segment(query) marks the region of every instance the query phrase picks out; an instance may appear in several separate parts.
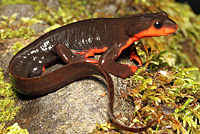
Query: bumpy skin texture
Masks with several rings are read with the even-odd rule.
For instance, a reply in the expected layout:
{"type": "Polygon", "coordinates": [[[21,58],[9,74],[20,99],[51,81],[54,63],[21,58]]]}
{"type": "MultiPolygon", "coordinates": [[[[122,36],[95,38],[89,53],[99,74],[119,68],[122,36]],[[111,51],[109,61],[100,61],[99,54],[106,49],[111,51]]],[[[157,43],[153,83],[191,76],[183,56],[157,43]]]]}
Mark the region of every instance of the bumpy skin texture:
{"type": "MultiPolygon", "coordinates": [[[[176,23],[173,20],[169,19],[167,13],[163,12],[151,13],[125,18],[101,18],[85,20],[70,24],[59,28],[49,32],[39,38],[23,49],[14,56],[9,65],[9,70],[11,74],[11,79],[16,89],[23,94],[33,96],[41,96],[52,92],[81,77],[95,74],[104,77],[108,85],[109,109],[108,113],[109,113],[111,119],[119,128],[134,132],[145,131],[155,121],[152,121],[144,127],[138,128],[127,127],[117,122],[113,114],[114,92],[113,83],[108,72],[120,77],[125,78],[133,74],[137,70],[137,66],[126,65],[115,62],[115,60],[123,50],[130,46],[133,42],[138,40],[143,37],[158,36],[170,34],[176,31],[177,27],[176,23]],[[55,62],[61,58],[64,62],[68,64],[47,74],[42,74],[45,67],[55,62]],[[103,53],[98,61],[87,58],[97,53],[103,53]],[[98,62],[99,66],[92,64],[98,62]]],[[[135,48],[131,53],[130,59],[135,59],[141,66],[142,62],[138,56],[135,48]]]]}

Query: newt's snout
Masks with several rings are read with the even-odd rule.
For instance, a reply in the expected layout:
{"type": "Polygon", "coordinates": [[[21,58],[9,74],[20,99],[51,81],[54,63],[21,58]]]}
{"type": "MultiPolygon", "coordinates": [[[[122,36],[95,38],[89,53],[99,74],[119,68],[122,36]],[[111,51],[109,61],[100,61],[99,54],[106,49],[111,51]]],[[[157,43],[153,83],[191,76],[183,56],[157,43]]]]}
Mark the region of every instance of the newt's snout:
{"type": "Polygon", "coordinates": [[[178,26],[173,20],[169,19],[170,20],[166,20],[165,29],[165,33],[168,34],[174,33],[178,28],[178,26]]]}

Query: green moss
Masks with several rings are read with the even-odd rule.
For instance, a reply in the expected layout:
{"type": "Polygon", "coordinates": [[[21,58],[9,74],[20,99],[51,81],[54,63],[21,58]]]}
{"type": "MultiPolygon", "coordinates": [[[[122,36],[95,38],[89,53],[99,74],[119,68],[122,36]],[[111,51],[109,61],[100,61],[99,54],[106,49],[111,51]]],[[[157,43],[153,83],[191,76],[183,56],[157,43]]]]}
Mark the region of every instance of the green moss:
{"type": "Polygon", "coordinates": [[[135,105],[135,114],[133,120],[136,119],[143,114],[146,113],[153,118],[157,118],[159,121],[156,131],[150,128],[148,131],[148,133],[176,132],[179,134],[182,132],[185,133],[200,133],[200,126],[198,123],[200,120],[200,103],[199,105],[200,97],[200,85],[199,81],[196,81],[194,76],[190,73],[199,69],[195,67],[187,68],[183,68],[173,67],[169,66],[165,60],[163,51],[159,54],[155,53],[156,52],[149,51],[147,57],[147,61],[145,66],[149,69],[148,73],[145,68],[142,68],[136,72],[134,76],[127,80],[129,80],[131,84],[127,84],[127,89],[123,96],[128,96],[132,97],[135,105]],[[166,124],[172,128],[165,129],[166,124]],[[148,100],[148,105],[144,105],[147,100],[148,100]]]}
{"type": "Polygon", "coordinates": [[[14,91],[10,83],[8,83],[4,82],[4,79],[2,70],[0,67],[0,133],[7,134],[28,134],[28,131],[25,129],[21,129],[18,125],[17,123],[16,123],[11,126],[7,128],[4,128],[6,123],[12,120],[15,116],[18,111],[19,111],[20,107],[21,106],[16,106],[16,104],[15,99],[17,95],[16,96],[16,91],[14,91]]]}
{"type": "Polygon", "coordinates": [[[104,17],[108,16],[109,17],[113,17],[113,16],[96,12],[94,11],[99,8],[101,8],[110,1],[108,1],[104,0],[96,2],[88,0],[70,0],[62,1],[64,0],[59,0],[61,6],[59,7],[57,11],[48,7],[43,7],[43,12],[38,13],[35,17],[39,20],[43,20],[44,21],[48,24],[52,26],[57,25],[64,25],[70,23],[78,21],[76,20],[81,20],[89,18],[104,17]],[[89,6],[88,8],[86,7],[89,6]]]}
{"type": "Polygon", "coordinates": [[[1,0],[1,3],[0,8],[1,8],[7,5],[11,5],[22,4],[29,4],[33,6],[36,12],[40,11],[42,8],[44,4],[40,2],[36,1],[28,0],[1,0]]]}
{"type": "Polygon", "coordinates": [[[17,124],[19,123],[16,123],[11,126],[7,128],[6,129],[4,132],[6,134],[29,134],[29,132],[25,129],[19,128],[21,127],[17,124]]]}
{"type": "Polygon", "coordinates": [[[0,67],[0,130],[3,131],[4,126],[6,123],[7,122],[13,119],[20,108],[18,105],[17,107],[15,101],[16,95],[16,93],[11,86],[11,84],[9,83],[4,82],[4,79],[2,70],[0,67]]]}
{"type": "Polygon", "coordinates": [[[0,22],[0,39],[13,38],[17,38],[22,37],[26,39],[31,37],[31,36],[35,35],[35,34],[34,30],[29,27],[30,26],[36,23],[38,23],[40,22],[34,19],[23,18],[22,17],[20,22],[16,22],[15,20],[17,16],[17,14],[13,14],[11,17],[3,16],[1,16],[4,20],[0,22]]]}
{"type": "Polygon", "coordinates": [[[12,50],[14,51],[14,55],[24,47],[24,45],[22,43],[18,42],[17,42],[13,45],[12,50]]]}
{"type": "Polygon", "coordinates": [[[114,129],[116,129],[114,125],[113,126],[110,122],[108,123],[96,124],[96,128],[89,134],[104,134],[109,132],[110,133],[115,134],[119,134],[119,133],[114,131],[114,129]]]}
{"type": "Polygon", "coordinates": [[[9,5],[22,4],[28,3],[32,1],[30,0],[1,0],[1,6],[9,5]]]}
{"type": "Polygon", "coordinates": [[[87,17],[86,12],[87,14],[87,9],[85,8],[86,2],[87,1],[72,1],[70,0],[64,1],[61,0],[59,1],[61,5],[58,9],[58,11],[56,11],[48,7],[45,7],[43,12],[38,13],[36,16],[37,19],[42,20],[46,22],[50,25],[55,25],[59,24],[62,25],[77,21],[78,20],[82,18],[84,18],[85,14],[87,17]]]}

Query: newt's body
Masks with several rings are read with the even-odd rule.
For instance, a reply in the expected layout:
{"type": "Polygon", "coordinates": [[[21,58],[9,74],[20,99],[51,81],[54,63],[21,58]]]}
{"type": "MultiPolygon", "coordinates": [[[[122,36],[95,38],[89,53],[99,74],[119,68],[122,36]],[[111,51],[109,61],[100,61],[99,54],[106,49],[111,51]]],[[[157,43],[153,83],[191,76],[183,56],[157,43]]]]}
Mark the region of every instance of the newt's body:
{"type": "MultiPolygon", "coordinates": [[[[145,127],[141,128],[132,128],[119,124],[115,119],[113,115],[113,97],[114,92],[112,82],[108,72],[120,77],[125,78],[133,74],[137,70],[137,66],[126,65],[115,62],[115,60],[123,50],[130,46],[133,42],[145,37],[166,35],[175,32],[177,28],[177,26],[175,22],[168,18],[168,15],[164,12],[159,12],[133,16],[134,17],[122,18],[102,18],[85,20],[67,25],[45,34],[20,51],[17,55],[14,56],[10,63],[9,68],[12,78],[14,86],[16,87],[18,91],[24,94],[34,96],[38,96],[46,94],[56,90],[61,87],[74,80],[84,76],[95,74],[102,76],[107,80],[109,92],[110,92],[109,99],[109,114],[113,122],[120,128],[135,132],[144,130],[150,126],[152,122],[145,127]],[[64,62],[69,64],[49,73],[50,74],[41,75],[44,70],[44,67],[58,60],[60,57],[64,62]],[[94,56],[95,53],[103,53],[98,61],[89,58],[90,56],[94,56]],[[98,63],[100,67],[84,62],[98,63]]],[[[131,55],[131,59],[135,59],[141,65],[142,63],[140,59],[137,55],[136,51],[132,51],[131,55]]]]}

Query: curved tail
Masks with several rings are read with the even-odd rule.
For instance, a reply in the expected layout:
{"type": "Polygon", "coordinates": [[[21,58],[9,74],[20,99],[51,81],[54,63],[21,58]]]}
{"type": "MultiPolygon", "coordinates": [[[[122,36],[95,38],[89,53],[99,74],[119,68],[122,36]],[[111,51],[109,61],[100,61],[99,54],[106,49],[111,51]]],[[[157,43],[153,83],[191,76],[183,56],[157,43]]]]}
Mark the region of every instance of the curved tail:
{"type": "Polygon", "coordinates": [[[83,62],[77,62],[75,63],[71,63],[66,65],[47,74],[36,77],[30,78],[25,78],[15,75],[13,70],[11,71],[10,69],[11,75],[11,79],[15,88],[21,93],[26,95],[33,96],[41,96],[52,92],[55,91],[71,82],[72,82],[80,78],[85,76],[96,75],[103,77],[105,79],[108,86],[108,96],[109,106],[108,113],[113,123],[120,129],[121,129],[133,132],[138,132],[143,131],[149,128],[155,121],[152,121],[145,126],[143,127],[138,127],[134,128],[123,125],[118,122],[114,116],[113,112],[114,96],[114,87],[113,82],[111,77],[108,73],[104,71],[98,66],[91,63],[83,62]]]}

